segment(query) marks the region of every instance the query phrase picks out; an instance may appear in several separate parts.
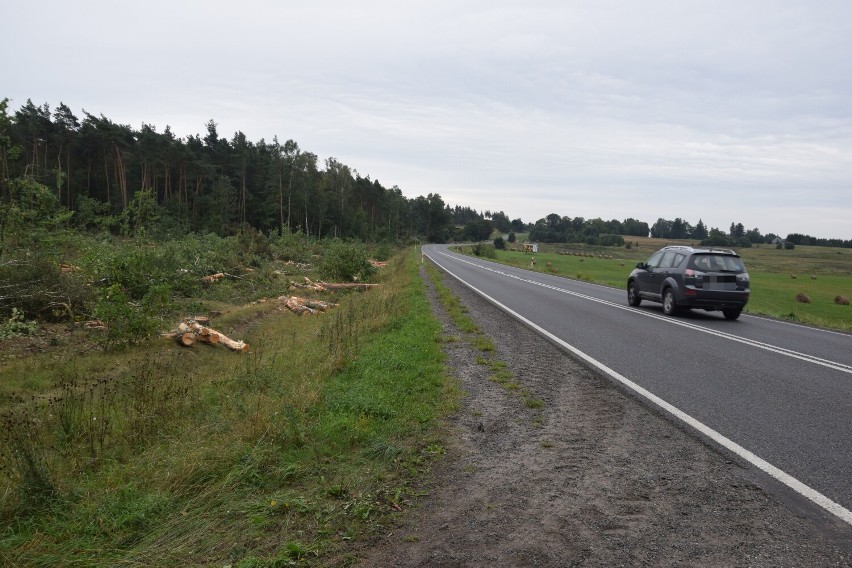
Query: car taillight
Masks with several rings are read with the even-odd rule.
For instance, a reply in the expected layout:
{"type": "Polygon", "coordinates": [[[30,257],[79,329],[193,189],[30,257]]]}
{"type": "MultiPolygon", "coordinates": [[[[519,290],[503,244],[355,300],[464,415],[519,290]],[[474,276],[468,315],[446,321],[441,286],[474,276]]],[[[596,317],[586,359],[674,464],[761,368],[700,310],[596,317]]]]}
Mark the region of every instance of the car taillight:
{"type": "Polygon", "coordinates": [[[736,279],[737,283],[737,289],[749,289],[749,274],[744,272],[737,275],[736,279]]]}
{"type": "Polygon", "coordinates": [[[692,285],[696,287],[703,287],[703,281],[704,273],[696,270],[690,269],[686,269],[684,273],[685,280],[685,284],[692,285]]]}

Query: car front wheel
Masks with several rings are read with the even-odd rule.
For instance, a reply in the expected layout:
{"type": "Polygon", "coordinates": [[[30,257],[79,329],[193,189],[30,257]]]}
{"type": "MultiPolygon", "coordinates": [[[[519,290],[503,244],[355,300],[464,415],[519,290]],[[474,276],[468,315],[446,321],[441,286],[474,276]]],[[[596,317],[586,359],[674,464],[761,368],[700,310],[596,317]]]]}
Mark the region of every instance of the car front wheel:
{"type": "Polygon", "coordinates": [[[667,315],[671,316],[676,314],[678,310],[673,290],[669,288],[664,291],[663,296],[663,312],[667,315]]]}
{"type": "Polygon", "coordinates": [[[637,287],[636,283],[632,281],[628,283],[627,294],[628,300],[628,304],[635,307],[641,305],[641,297],[639,296],[637,287]]]}

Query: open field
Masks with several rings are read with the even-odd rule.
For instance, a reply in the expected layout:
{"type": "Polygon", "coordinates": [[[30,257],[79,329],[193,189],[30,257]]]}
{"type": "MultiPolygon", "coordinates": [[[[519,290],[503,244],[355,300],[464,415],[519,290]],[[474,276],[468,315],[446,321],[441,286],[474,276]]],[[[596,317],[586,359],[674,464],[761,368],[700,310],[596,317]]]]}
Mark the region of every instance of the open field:
{"type": "MultiPolygon", "coordinates": [[[[752,248],[736,249],[745,262],[751,278],[751,297],[745,312],[834,329],[852,332],[852,307],[833,303],[836,296],[852,297],[852,249],[822,247],[798,246],[793,250],[777,249],[770,244],[752,248]],[[802,292],[811,298],[811,304],[796,302],[796,296],[802,292]]],[[[693,241],[673,241],[629,236],[630,247],[595,247],[579,244],[539,244],[539,252],[535,254],[520,252],[521,244],[512,245],[515,250],[496,251],[496,260],[506,264],[621,288],[625,286],[627,277],[637,261],[644,261],[655,251],[668,244],[697,244],[693,241]]]]}

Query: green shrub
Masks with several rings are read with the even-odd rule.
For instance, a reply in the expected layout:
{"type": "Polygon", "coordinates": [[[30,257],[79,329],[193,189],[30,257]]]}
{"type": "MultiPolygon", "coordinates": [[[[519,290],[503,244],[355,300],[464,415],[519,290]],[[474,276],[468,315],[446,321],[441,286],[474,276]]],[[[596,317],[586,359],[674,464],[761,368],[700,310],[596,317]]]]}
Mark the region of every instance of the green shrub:
{"type": "Polygon", "coordinates": [[[27,336],[32,335],[37,331],[36,321],[26,321],[23,313],[13,307],[11,311],[11,316],[4,322],[0,321],[0,340],[9,339],[22,336],[27,336]]]}
{"type": "Polygon", "coordinates": [[[270,251],[273,259],[278,260],[298,262],[305,263],[310,262],[314,251],[312,246],[302,231],[292,232],[289,231],[280,236],[274,236],[270,237],[270,251]]]}
{"type": "Polygon", "coordinates": [[[72,219],[72,223],[77,227],[90,230],[98,230],[104,232],[108,232],[117,225],[118,221],[117,217],[109,214],[111,208],[109,203],[85,196],[77,196],[75,200],[75,210],[72,219]]]}
{"type": "Polygon", "coordinates": [[[348,243],[340,241],[333,241],[327,245],[320,262],[319,270],[322,278],[343,281],[365,280],[375,273],[375,268],[370,264],[368,255],[363,245],[356,243],[348,243]]]}
{"type": "Polygon", "coordinates": [[[392,248],[388,244],[384,243],[376,247],[375,248],[372,253],[373,258],[378,261],[388,261],[392,253],[392,248]]]}
{"type": "Polygon", "coordinates": [[[168,286],[160,285],[152,287],[140,303],[131,303],[121,286],[116,283],[104,290],[94,309],[95,317],[105,323],[107,328],[100,342],[104,350],[118,346],[129,346],[143,342],[155,334],[159,326],[159,320],[154,316],[168,304],[170,293],[168,286]]]}
{"type": "Polygon", "coordinates": [[[472,250],[473,254],[480,257],[491,258],[493,259],[496,258],[496,251],[494,245],[484,243],[480,242],[473,245],[472,250]]]}
{"type": "Polygon", "coordinates": [[[262,266],[269,260],[273,259],[273,253],[270,241],[265,235],[253,228],[247,226],[236,238],[239,254],[239,259],[244,266],[258,268],[262,266]]]}
{"type": "Polygon", "coordinates": [[[599,237],[599,244],[603,246],[617,246],[619,247],[625,244],[624,238],[620,235],[614,234],[601,234],[599,237]]]}

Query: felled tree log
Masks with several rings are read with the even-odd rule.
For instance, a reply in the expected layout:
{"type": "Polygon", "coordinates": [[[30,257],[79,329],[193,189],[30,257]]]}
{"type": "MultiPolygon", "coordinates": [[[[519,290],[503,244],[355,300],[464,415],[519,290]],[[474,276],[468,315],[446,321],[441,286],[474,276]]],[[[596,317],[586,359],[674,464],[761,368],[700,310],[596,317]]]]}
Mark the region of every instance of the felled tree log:
{"type": "Polygon", "coordinates": [[[308,278],[304,276],[304,282],[300,283],[295,282],[291,283],[291,288],[295,288],[306,289],[316,291],[325,291],[322,287],[308,278]]]}
{"type": "Polygon", "coordinates": [[[379,286],[379,284],[358,283],[337,283],[315,282],[311,281],[309,278],[305,277],[303,283],[292,283],[291,288],[309,289],[315,291],[334,291],[348,289],[352,289],[365,290],[374,287],[379,286]]]}
{"type": "Polygon", "coordinates": [[[325,291],[334,291],[348,289],[364,290],[379,286],[379,284],[363,283],[330,283],[320,282],[319,284],[325,291]]]}
{"type": "Polygon", "coordinates": [[[194,336],[194,340],[200,341],[205,343],[214,344],[219,343],[221,338],[221,334],[202,325],[198,321],[187,320],[179,325],[179,330],[185,334],[191,332],[194,336]]]}
{"type": "Polygon", "coordinates": [[[300,315],[307,313],[314,315],[320,312],[325,311],[331,307],[336,307],[336,304],[319,300],[308,299],[295,296],[282,296],[277,299],[287,308],[300,315]]]}
{"type": "Polygon", "coordinates": [[[199,317],[198,320],[192,318],[188,318],[179,324],[176,331],[164,335],[174,339],[181,345],[189,347],[197,342],[201,342],[209,344],[215,344],[220,343],[232,350],[240,352],[247,352],[249,349],[249,345],[242,341],[237,341],[216,330],[202,325],[199,320],[209,322],[208,318],[199,317]]]}
{"type": "Polygon", "coordinates": [[[195,343],[196,339],[196,334],[192,332],[187,332],[183,333],[177,334],[175,338],[179,344],[185,347],[190,347],[195,343]]]}

